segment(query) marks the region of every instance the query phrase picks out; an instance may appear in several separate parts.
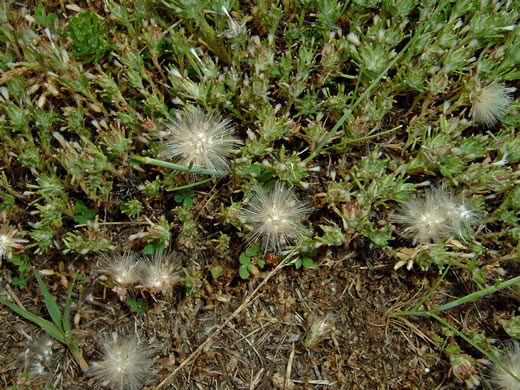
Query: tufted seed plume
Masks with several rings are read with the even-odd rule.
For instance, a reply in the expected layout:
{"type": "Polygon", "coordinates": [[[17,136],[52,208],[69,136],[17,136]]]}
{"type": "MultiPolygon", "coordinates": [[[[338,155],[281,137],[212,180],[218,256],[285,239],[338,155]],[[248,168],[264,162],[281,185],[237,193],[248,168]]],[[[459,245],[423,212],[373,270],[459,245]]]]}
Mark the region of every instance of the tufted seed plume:
{"type": "Polygon", "coordinates": [[[166,252],[160,251],[155,253],[152,257],[145,258],[141,261],[139,283],[137,287],[152,293],[161,293],[166,295],[171,291],[172,287],[179,283],[183,280],[183,275],[182,268],[173,254],[166,252]]]}
{"type": "Polygon", "coordinates": [[[181,113],[167,125],[166,137],[163,150],[159,153],[159,157],[174,161],[183,165],[212,170],[217,174],[228,172],[230,164],[229,159],[235,149],[240,143],[239,139],[231,135],[234,127],[229,119],[220,120],[209,114],[205,113],[197,108],[181,113]]]}
{"type": "Polygon", "coordinates": [[[512,99],[505,86],[500,84],[490,84],[479,92],[472,100],[472,119],[479,124],[487,127],[491,127],[497,123],[507,112],[512,99]]]}
{"type": "Polygon", "coordinates": [[[434,243],[450,235],[463,238],[467,238],[471,233],[471,227],[476,221],[478,214],[470,207],[469,203],[465,200],[463,195],[456,196],[452,193],[444,186],[429,188],[424,197],[411,199],[402,205],[398,213],[392,216],[392,221],[403,226],[402,236],[411,239],[414,244],[418,242],[424,244],[434,243]]]}
{"type": "Polygon", "coordinates": [[[7,259],[11,258],[13,249],[20,249],[24,247],[22,243],[27,242],[27,240],[16,238],[17,229],[11,229],[8,225],[4,225],[0,230],[0,262],[3,257],[7,258],[7,259]]]}
{"type": "Polygon", "coordinates": [[[24,369],[27,370],[30,378],[37,378],[40,383],[49,383],[53,380],[56,370],[59,366],[58,362],[61,357],[61,350],[57,349],[59,346],[50,336],[43,334],[41,336],[31,339],[24,353],[24,369]]]}
{"type": "Polygon", "coordinates": [[[303,230],[302,221],[310,211],[309,205],[301,202],[296,198],[293,192],[282,184],[278,182],[272,190],[268,191],[258,187],[253,190],[253,196],[248,202],[248,208],[244,209],[242,213],[242,218],[247,226],[251,231],[247,239],[251,243],[261,238],[261,245],[263,252],[272,251],[275,253],[279,253],[283,247],[291,242],[300,236],[303,230]]]}
{"type": "Polygon", "coordinates": [[[305,348],[311,349],[315,347],[324,340],[331,334],[335,327],[335,316],[331,313],[327,313],[327,315],[321,317],[314,320],[306,336],[304,344],[305,348]]]}
{"type": "Polygon", "coordinates": [[[153,368],[155,361],[153,357],[157,348],[154,346],[141,344],[136,335],[123,336],[115,332],[111,335],[103,338],[103,355],[102,360],[92,363],[87,372],[88,376],[94,377],[98,380],[96,388],[107,387],[113,390],[139,390],[152,381],[155,376],[155,372],[153,368]]]}
{"type": "Polygon", "coordinates": [[[472,228],[478,220],[480,215],[471,205],[465,197],[463,193],[461,193],[454,198],[450,208],[447,209],[447,217],[450,228],[450,232],[455,236],[465,239],[469,237],[473,234],[472,228]]]}
{"type": "Polygon", "coordinates": [[[103,255],[101,262],[101,267],[100,271],[107,276],[111,280],[117,284],[113,289],[122,300],[125,298],[127,289],[137,283],[139,279],[139,271],[140,265],[135,253],[127,252],[122,254],[116,254],[111,256],[103,255]]]}
{"type": "Polygon", "coordinates": [[[516,376],[518,380],[513,377],[502,368],[494,363],[491,369],[491,376],[490,380],[494,390],[520,390],[520,346],[517,342],[513,342],[510,347],[509,350],[499,357],[499,359],[503,366],[516,376]]]}

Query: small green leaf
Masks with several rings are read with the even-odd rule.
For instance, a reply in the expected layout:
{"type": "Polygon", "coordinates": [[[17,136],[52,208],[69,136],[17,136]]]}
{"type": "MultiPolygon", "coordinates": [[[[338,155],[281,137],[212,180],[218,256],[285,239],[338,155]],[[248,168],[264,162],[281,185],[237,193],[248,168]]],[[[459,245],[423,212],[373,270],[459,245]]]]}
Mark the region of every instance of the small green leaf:
{"type": "Polygon", "coordinates": [[[165,244],[161,240],[157,239],[147,244],[143,250],[143,253],[149,255],[162,250],[165,249],[165,244]]]}
{"type": "Polygon", "coordinates": [[[515,316],[508,320],[500,319],[499,322],[509,336],[516,339],[520,339],[520,317],[516,316],[515,316]]]}
{"type": "Polygon", "coordinates": [[[308,268],[312,266],[313,265],[313,261],[312,259],[308,257],[304,257],[302,260],[302,264],[304,268],[308,268]]]}
{"type": "Polygon", "coordinates": [[[245,265],[250,264],[250,256],[249,258],[246,254],[242,253],[240,256],[239,260],[242,265],[245,265]]]}
{"type": "Polygon", "coordinates": [[[27,280],[24,278],[22,278],[14,277],[12,280],[14,286],[21,288],[23,288],[26,286],[27,280]]]}
{"type": "Polygon", "coordinates": [[[242,265],[239,270],[239,274],[242,279],[248,279],[249,275],[248,265],[242,265]]]}
{"type": "Polygon", "coordinates": [[[146,310],[148,305],[147,304],[142,298],[135,299],[129,298],[126,302],[132,312],[144,314],[146,310]]]}
{"type": "Polygon", "coordinates": [[[260,252],[260,246],[258,243],[253,246],[246,249],[245,254],[250,257],[255,256],[257,256],[260,252]]]}
{"type": "Polygon", "coordinates": [[[76,203],[74,211],[74,218],[73,216],[74,221],[80,224],[86,224],[88,220],[94,217],[95,215],[95,210],[89,209],[87,208],[81,200],[80,200],[76,202],[76,203]]]}
{"type": "Polygon", "coordinates": [[[262,169],[260,164],[256,163],[252,165],[251,165],[249,169],[249,172],[255,177],[261,174],[262,169]]]}
{"type": "Polygon", "coordinates": [[[218,279],[224,272],[224,271],[223,267],[219,266],[218,266],[211,268],[211,272],[210,270],[213,279],[218,279]]]}
{"type": "Polygon", "coordinates": [[[56,14],[52,13],[47,15],[46,12],[45,7],[43,3],[40,3],[36,9],[35,10],[34,14],[34,18],[37,22],[40,25],[52,28],[54,27],[54,21],[56,17],[56,14]]]}
{"type": "Polygon", "coordinates": [[[41,291],[42,291],[48,312],[51,317],[53,321],[60,330],[63,331],[63,325],[62,316],[60,311],[56,302],[47,288],[47,287],[41,278],[37,270],[33,269],[34,274],[36,278],[41,291]]]}
{"type": "Polygon", "coordinates": [[[155,251],[155,246],[151,243],[150,243],[146,245],[143,250],[143,253],[147,255],[153,254],[155,251]]]}
{"type": "Polygon", "coordinates": [[[175,196],[174,198],[177,203],[181,203],[186,207],[190,207],[193,203],[193,197],[195,193],[191,188],[180,190],[179,191],[175,196]]]}

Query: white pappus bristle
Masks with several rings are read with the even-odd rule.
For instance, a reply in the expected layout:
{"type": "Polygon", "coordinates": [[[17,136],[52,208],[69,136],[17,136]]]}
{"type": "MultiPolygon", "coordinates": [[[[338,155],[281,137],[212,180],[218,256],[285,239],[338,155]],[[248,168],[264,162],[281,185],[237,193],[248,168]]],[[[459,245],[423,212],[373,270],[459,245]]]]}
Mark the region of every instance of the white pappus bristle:
{"type": "Polygon", "coordinates": [[[159,157],[175,161],[183,165],[222,172],[229,172],[229,160],[234,150],[240,143],[239,139],[231,135],[234,127],[229,119],[221,120],[196,108],[182,113],[166,125],[168,135],[165,141],[163,150],[159,153],[159,157]]]}
{"type": "Polygon", "coordinates": [[[472,103],[472,119],[479,124],[487,127],[491,127],[494,125],[506,114],[512,99],[505,86],[500,84],[491,84],[480,91],[477,96],[474,97],[472,103]]]}
{"type": "MultiPolygon", "coordinates": [[[[520,382],[495,363],[491,369],[491,381],[494,390],[520,390],[520,382]]],[[[498,357],[503,366],[519,379],[520,379],[520,346],[518,342],[513,342],[507,352],[506,352],[498,357]]]]}
{"type": "Polygon", "coordinates": [[[137,287],[152,293],[161,293],[166,295],[171,291],[172,287],[182,281],[183,276],[182,269],[178,261],[172,253],[159,251],[150,257],[142,258],[141,262],[140,271],[139,284],[137,287]]]}
{"type": "Polygon", "coordinates": [[[424,197],[410,199],[402,205],[397,213],[392,216],[392,221],[403,227],[402,236],[412,239],[413,243],[418,243],[427,244],[438,241],[450,235],[465,239],[472,233],[471,228],[477,219],[478,213],[473,210],[462,194],[456,196],[444,186],[438,186],[427,190],[424,197]]]}
{"type": "Polygon", "coordinates": [[[137,390],[141,389],[152,381],[155,376],[155,372],[153,368],[155,361],[153,357],[157,349],[155,346],[142,344],[136,335],[123,336],[115,332],[108,336],[103,338],[103,358],[99,361],[93,362],[87,372],[87,376],[96,377],[98,381],[96,387],[107,387],[113,390],[137,390]]]}
{"type": "Polygon", "coordinates": [[[301,222],[310,211],[309,205],[299,201],[291,190],[286,188],[284,185],[278,182],[272,190],[267,191],[259,187],[253,189],[253,196],[248,202],[248,208],[243,210],[243,217],[251,232],[247,238],[250,243],[255,241],[261,238],[261,246],[264,253],[269,250],[277,253],[281,251],[282,247],[290,243],[300,235],[303,229],[301,222]]]}

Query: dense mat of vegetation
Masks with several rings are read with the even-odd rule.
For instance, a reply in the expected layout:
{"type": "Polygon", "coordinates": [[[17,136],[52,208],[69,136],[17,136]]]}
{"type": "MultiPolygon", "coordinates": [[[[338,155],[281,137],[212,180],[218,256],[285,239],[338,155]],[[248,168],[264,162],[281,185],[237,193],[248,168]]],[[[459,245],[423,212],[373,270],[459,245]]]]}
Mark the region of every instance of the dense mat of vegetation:
{"type": "Polygon", "coordinates": [[[21,2],[5,0],[0,7],[0,312],[5,321],[0,334],[0,388],[88,388],[96,384],[114,389],[165,388],[256,388],[418,389],[490,386],[495,389],[520,389],[520,349],[508,340],[520,338],[519,285],[520,139],[519,135],[520,1],[304,0],[173,0],[21,2]]]}

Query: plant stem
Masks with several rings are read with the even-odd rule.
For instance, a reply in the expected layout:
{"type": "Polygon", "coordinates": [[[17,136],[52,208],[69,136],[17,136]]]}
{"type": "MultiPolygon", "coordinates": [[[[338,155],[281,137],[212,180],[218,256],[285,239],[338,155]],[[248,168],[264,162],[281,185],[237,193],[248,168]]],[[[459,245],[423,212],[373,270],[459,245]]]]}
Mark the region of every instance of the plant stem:
{"type": "Polygon", "coordinates": [[[446,268],[441,276],[441,277],[435,284],[429,292],[427,293],[425,297],[418,302],[411,310],[412,311],[417,311],[424,303],[436,290],[440,284],[444,279],[451,266],[451,262],[446,268]]]}
{"type": "Polygon", "coordinates": [[[207,183],[216,179],[215,177],[209,177],[211,178],[204,179],[204,180],[189,184],[183,186],[177,187],[171,189],[167,189],[168,192],[177,191],[179,191],[190,188],[207,183]]]}
{"type": "Polygon", "coordinates": [[[418,308],[417,304],[411,311],[403,311],[392,313],[391,312],[390,317],[410,316],[431,316],[432,314],[447,310],[468,302],[478,299],[493,293],[500,290],[510,287],[520,282],[520,276],[518,276],[503,282],[499,282],[494,285],[465,296],[456,300],[443,305],[439,306],[428,311],[416,311],[417,307],[418,308]]]}
{"type": "Polygon", "coordinates": [[[344,146],[346,145],[364,141],[371,139],[394,132],[402,127],[402,125],[393,128],[379,133],[349,140],[336,144],[330,146],[322,149],[322,151],[327,151],[334,148],[344,146]]]}
{"type": "Polygon", "coordinates": [[[146,164],[174,170],[196,174],[200,174],[216,176],[223,176],[229,174],[229,172],[214,170],[207,169],[194,167],[190,167],[161,160],[140,156],[133,156],[132,159],[140,162],[146,164]]]}
{"type": "Polygon", "coordinates": [[[82,353],[81,349],[78,346],[74,340],[72,343],[68,345],[68,348],[83,372],[85,372],[88,368],[88,364],[85,360],[82,353]]]}
{"type": "Polygon", "coordinates": [[[499,282],[494,285],[461,298],[438,307],[429,311],[432,313],[436,313],[441,311],[448,310],[459,305],[463,304],[488,295],[500,290],[510,287],[520,282],[520,276],[516,277],[503,282],[499,282]]]}
{"type": "Polygon", "coordinates": [[[442,318],[438,316],[434,313],[430,313],[431,317],[435,319],[455,333],[475,348],[490,360],[501,368],[518,382],[520,383],[520,379],[510,370],[503,365],[502,362],[490,353],[485,350],[472,340],[463,333],[454,327],[442,318]]]}

